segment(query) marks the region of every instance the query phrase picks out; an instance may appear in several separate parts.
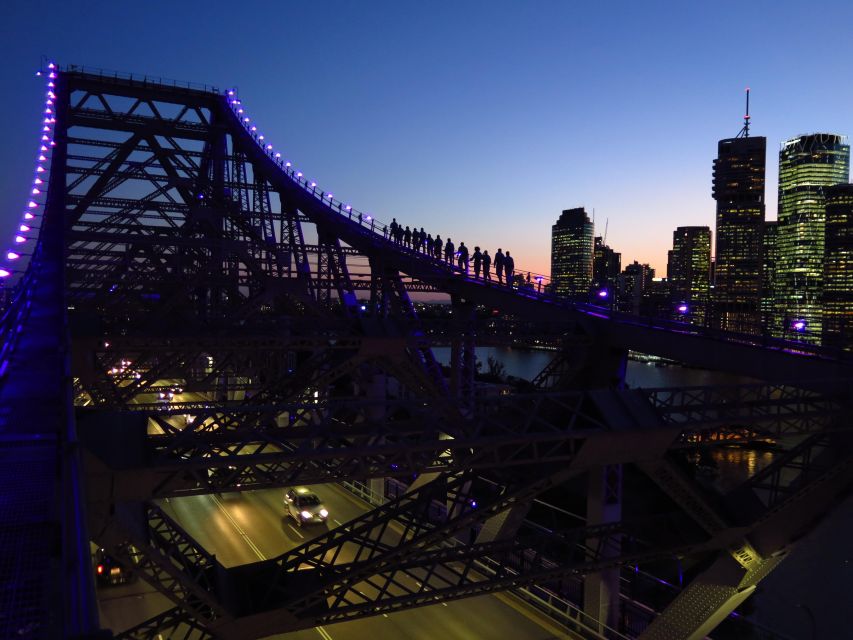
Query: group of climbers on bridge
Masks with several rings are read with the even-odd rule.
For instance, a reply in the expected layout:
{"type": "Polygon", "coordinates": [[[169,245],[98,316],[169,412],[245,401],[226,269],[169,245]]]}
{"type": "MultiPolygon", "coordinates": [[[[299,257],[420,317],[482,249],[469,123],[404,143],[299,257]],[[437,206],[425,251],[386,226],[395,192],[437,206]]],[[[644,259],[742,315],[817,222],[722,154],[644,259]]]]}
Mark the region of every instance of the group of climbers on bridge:
{"type": "MultiPolygon", "coordinates": [[[[435,237],[425,231],[423,227],[412,230],[409,226],[402,227],[395,219],[383,230],[386,238],[403,247],[428,256],[438,261],[442,261],[468,276],[469,268],[473,261],[473,278],[491,282],[491,268],[493,264],[498,284],[512,287],[515,264],[509,250],[505,254],[500,247],[493,259],[487,250],[481,251],[479,246],[475,246],[473,254],[469,254],[469,250],[462,241],[457,249],[449,236],[445,243],[437,233],[435,237]]],[[[528,284],[531,276],[527,274],[528,284]]]]}

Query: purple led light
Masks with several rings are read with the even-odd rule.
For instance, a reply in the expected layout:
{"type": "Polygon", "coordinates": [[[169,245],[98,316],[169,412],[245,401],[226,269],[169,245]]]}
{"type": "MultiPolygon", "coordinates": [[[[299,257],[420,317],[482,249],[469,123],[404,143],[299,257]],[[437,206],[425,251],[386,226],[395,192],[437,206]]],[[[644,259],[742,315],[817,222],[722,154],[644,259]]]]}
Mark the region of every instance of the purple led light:
{"type": "Polygon", "coordinates": [[[55,85],[54,84],[51,80],[47,85],[50,88],[54,88],[55,85]]]}
{"type": "Polygon", "coordinates": [[[795,331],[800,332],[804,331],[807,325],[806,321],[804,320],[797,320],[792,323],[792,327],[795,331]]]}
{"type": "Polygon", "coordinates": [[[266,146],[267,151],[268,150],[272,150],[273,146],[274,145],[268,144],[266,146]]]}
{"type": "Polygon", "coordinates": [[[56,65],[52,62],[48,64],[48,68],[52,70],[53,68],[54,70],[56,65]]]}
{"type": "Polygon", "coordinates": [[[10,260],[15,260],[19,258],[20,256],[21,255],[13,251],[8,251],[6,255],[7,259],[10,260]]]}
{"type": "Polygon", "coordinates": [[[237,113],[240,114],[244,113],[244,110],[241,108],[237,110],[237,113]]]}
{"type": "Polygon", "coordinates": [[[33,188],[31,192],[33,196],[34,195],[38,195],[42,192],[37,188],[33,188]]]}
{"type": "Polygon", "coordinates": [[[245,117],[244,116],[243,121],[247,123],[250,122],[250,118],[249,117],[245,117]]]}
{"type": "Polygon", "coordinates": [[[36,208],[38,207],[38,203],[35,203],[37,202],[31,200],[31,201],[28,202],[28,207],[31,208],[36,208]]]}
{"type": "Polygon", "coordinates": [[[49,142],[50,140],[50,139],[47,135],[43,135],[41,139],[43,141],[49,142]]]}
{"type": "Polygon", "coordinates": [[[234,96],[235,94],[236,93],[232,90],[229,90],[228,93],[229,96],[234,96]]]}
{"type": "Polygon", "coordinates": [[[345,208],[346,211],[350,211],[352,210],[352,206],[348,205],[345,208]]]}
{"type": "Polygon", "coordinates": [[[366,220],[370,221],[371,219],[372,221],[372,216],[368,215],[366,216],[366,220]]]}
{"type": "Polygon", "coordinates": [[[35,185],[39,185],[43,183],[43,182],[39,177],[35,178],[34,183],[35,185]]]}
{"type": "Polygon", "coordinates": [[[38,166],[36,170],[37,173],[41,173],[45,171],[44,167],[38,166]]]}
{"type": "Polygon", "coordinates": [[[25,212],[23,217],[24,217],[25,220],[30,220],[34,219],[35,216],[33,214],[29,212],[25,212]]]}
{"type": "Polygon", "coordinates": [[[57,77],[55,73],[51,72],[49,75],[50,80],[51,79],[55,79],[57,77]]]}
{"type": "Polygon", "coordinates": [[[329,193],[325,195],[330,200],[334,199],[333,198],[333,194],[331,193],[329,193]]]}
{"type": "Polygon", "coordinates": [[[47,159],[44,155],[40,155],[38,158],[39,163],[40,162],[43,162],[47,160],[47,159]]]}
{"type": "Polygon", "coordinates": [[[26,232],[30,231],[30,227],[24,224],[21,224],[19,227],[19,231],[22,232],[26,232]]]}
{"type": "Polygon", "coordinates": [[[688,309],[688,307],[686,304],[682,304],[677,307],[677,311],[682,314],[687,313],[688,309]]]}
{"type": "Polygon", "coordinates": [[[310,184],[311,187],[313,188],[317,186],[317,183],[313,181],[310,184]]]}
{"type": "Polygon", "coordinates": [[[251,128],[252,133],[257,131],[257,127],[253,125],[251,128]]]}
{"type": "Polygon", "coordinates": [[[5,269],[0,268],[0,278],[5,278],[11,275],[11,272],[5,269]]]}
{"type": "MultiPolygon", "coordinates": [[[[608,296],[608,292],[605,288],[601,290],[600,289],[597,295],[601,298],[607,298],[608,296]]],[[[541,278],[538,279],[541,281],[541,278]]]]}
{"type": "Polygon", "coordinates": [[[16,235],[15,238],[15,242],[20,244],[26,242],[26,238],[25,237],[20,235],[16,235]]]}
{"type": "Polygon", "coordinates": [[[277,152],[275,155],[276,158],[281,158],[281,153],[277,152]]]}
{"type": "Polygon", "coordinates": [[[291,162],[287,161],[289,162],[285,162],[285,167],[289,167],[288,168],[292,166],[291,162]]]}
{"type": "Polygon", "coordinates": [[[296,177],[299,178],[303,177],[303,176],[302,172],[297,172],[296,177]]]}
{"type": "Polygon", "coordinates": [[[41,144],[40,151],[45,152],[46,152],[49,150],[47,146],[41,144]]]}

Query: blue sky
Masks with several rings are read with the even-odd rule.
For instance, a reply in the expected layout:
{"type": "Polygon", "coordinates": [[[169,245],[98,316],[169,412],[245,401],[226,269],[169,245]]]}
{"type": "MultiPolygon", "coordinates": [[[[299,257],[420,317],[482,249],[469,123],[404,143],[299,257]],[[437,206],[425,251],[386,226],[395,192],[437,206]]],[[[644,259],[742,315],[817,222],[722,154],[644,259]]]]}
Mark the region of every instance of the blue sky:
{"type": "Polygon", "coordinates": [[[853,2],[573,2],[565,1],[343,2],[66,2],[3,3],[0,7],[0,75],[5,97],[0,103],[0,238],[10,238],[29,189],[44,85],[33,75],[43,54],[63,64],[80,64],[239,88],[243,102],[267,138],[324,188],[382,220],[397,219],[474,246],[510,248],[520,268],[548,272],[551,226],[562,209],[579,205],[595,211],[597,234],[609,218],[608,242],[629,261],[650,262],[662,275],[676,225],[714,225],[714,203],[710,196],[711,168],[718,138],[735,136],[741,127],[744,86],[752,87],[753,134],[768,137],[768,218],[775,218],[778,143],[797,134],[818,131],[853,134],[853,87],[848,74],[853,55],[853,2]]]}

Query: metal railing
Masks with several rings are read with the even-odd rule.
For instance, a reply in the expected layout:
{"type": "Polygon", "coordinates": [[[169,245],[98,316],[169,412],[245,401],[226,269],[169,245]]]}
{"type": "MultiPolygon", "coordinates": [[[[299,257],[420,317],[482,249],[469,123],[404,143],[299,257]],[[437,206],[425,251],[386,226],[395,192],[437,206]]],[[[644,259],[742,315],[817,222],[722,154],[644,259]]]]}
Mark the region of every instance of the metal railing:
{"type": "Polygon", "coordinates": [[[68,64],[70,65],[58,66],[60,72],[93,76],[103,80],[122,80],[146,86],[160,86],[195,90],[220,96],[222,92],[218,87],[211,85],[144,74],[138,74],[89,66],[68,64]]]}

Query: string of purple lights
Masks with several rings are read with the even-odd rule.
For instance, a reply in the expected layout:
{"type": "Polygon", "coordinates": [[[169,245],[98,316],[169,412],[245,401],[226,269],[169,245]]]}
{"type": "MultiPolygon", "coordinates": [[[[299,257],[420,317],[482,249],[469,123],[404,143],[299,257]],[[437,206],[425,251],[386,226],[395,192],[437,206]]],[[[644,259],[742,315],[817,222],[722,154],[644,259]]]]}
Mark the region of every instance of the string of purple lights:
{"type": "MultiPolygon", "coordinates": [[[[23,214],[21,222],[13,239],[16,246],[23,246],[33,238],[27,234],[35,229],[32,222],[39,213],[39,209],[44,206],[44,202],[39,203],[38,199],[42,194],[48,179],[48,170],[45,165],[49,165],[48,158],[51,148],[55,146],[53,138],[53,127],[56,121],[55,114],[55,81],[57,77],[55,62],[49,62],[47,66],[46,99],[38,154],[34,174],[33,184],[26,209],[23,214]]],[[[11,268],[11,264],[27,254],[14,248],[7,250],[5,254],[6,266],[0,268],[0,278],[7,278],[22,271],[11,268]]],[[[41,70],[35,75],[40,76],[44,75],[41,70]]]]}

